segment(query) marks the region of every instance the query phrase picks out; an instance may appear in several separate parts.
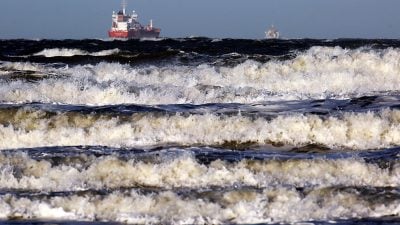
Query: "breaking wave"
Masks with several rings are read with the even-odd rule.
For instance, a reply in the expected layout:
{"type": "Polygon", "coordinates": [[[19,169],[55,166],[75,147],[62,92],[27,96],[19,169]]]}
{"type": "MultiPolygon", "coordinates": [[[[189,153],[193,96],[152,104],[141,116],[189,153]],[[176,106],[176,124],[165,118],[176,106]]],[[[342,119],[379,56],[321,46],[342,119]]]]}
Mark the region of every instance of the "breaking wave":
{"type": "Polygon", "coordinates": [[[2,63],[3,70],[31,70],[47,75],[54,74],[34,83],[17,81],[1,82],[0,100],[4,102],[53,102],[71,104],[83,104],[96,105],[129,103],[136,104],[172,104],[181,103],[202,104],[211,102],[216,103],[250,103],[275,100],[316,99],[331,98],[341,99],[383,93],[389,94],[398,92],[400,80],[400,51],[396,49],[387,49],[382,51],[363,49],[349,50],[338,47],[314,47],[291,60],[260,63],[250,60],[233,67],[221,67],[204,64],[197,66],[158,66],[132,67],[126,64],[112,63],[101,63],[94,65],[89,65],[55,68],[39,64],[23,63],[2,63]]]}
{"type": "Polygon", "coordinates": [[[335,148],[344,148],[358,150],[384,148],[400,145],[400,110],[384,110],[379,112],[355,113],[345,113],[341,116],[325,116],[294,114],[295,115],[278,116],[270,120],[263,118],[251,118],[239,115],[228,116],[211,114],[197,115],[169,115],[145,113],[114,117],[106,114],[91,114],[87,115],[72,113],[61,114],[47,113],[41,110],[32,112],[23,109],[16,111],[5,111],[1,113],[0,138],[0,149],[28,147],[53,146],[98,145],[121,147],[137,147],[176,144],[185,146],[190,145],[223,145],[227,143],[253,143],[259,145],[264,145],[272,143],[299,146],[310,144],[318,144],[335,148]]]}
{"type": "Polygon", "coordinates": [[[54,49],[45,49],[41,51],[34,54],[34,56],[56,57],[63,57],[80,56],[84,55],[99,56],[105,56],[110,55],[117,54],[121,51],[118,49],[105,50],[97,52],[92,52],[92,53],[78,49],[74,49],[56,48],[54,49]]]}
{"type": "Polygon", "coordinates": [[[22,197],[10,195],[0,196],[0,218],[9,219],[17,218],[28,219],[44,218],[49,219],[84,220],[98,220],[115,221],[134,224],[155,223],[190,224],[251,223],[260,223],[280,221],[289,222],[308,221],[310,217],[314,220],[327,220],[339,218],[382,217],[400,213],[399,205],[400,203],[398,190],[393,189],[391,194],[394,198],[380,194],[381,189],[356,188],[338,188],[333,187],[313,190],[308,192],[304,192],[293,189],[266,189],[256,190],[248,189],[213,191],[178,193],[170,191],[162,191],[154,193],[143,193],[134,190],[125,192],[118,191],[103,195],[94,193],[72,194],[65,196],[49,196],[22,197]],[[368,192],[371,198],[364,198],[363,192],[368,192]]]}
{"type": "Polygon", "coordinates": [[[232,186],[262,188],[290,187],[317,188],[336,186],[357,186],[394,187],[400,185],[400,163],[395,161],[389,166],[381,168],[378,164],[368,163],[362,159],[347,158],[334,160],[330,159],[322,159],[272,160],[257,161],[253,160],[243,160],[233,163],[220,160],[213,161],[207,165],[199,163],[194,157],[189,154],[174,158],[165,157],[163,161],[151,160],[124,159],[116,156],[108,156],[98,157],[82,154],[74,157],[64,156],[62,158],[34,159],[24,154],[0,154],[0,161],[0,190],[8,189],[54,191],[108,190],[112,189],[141,187],[167,189],[206,189],[210,187],[228,188],[232,186]]]}
{"type": "Polygon", "coordinates": [[[400,40],[245,40],[196,38],[166,39],[156,41],[140,40],[112,41],[90,40],[0,40],[0,220],[20,220],[15,223],[47,222],[64,220],[66,224],[80,221],[103,222],[174,224],[321,223],[345,222],[400,222],[400,214],[400,40]]]}

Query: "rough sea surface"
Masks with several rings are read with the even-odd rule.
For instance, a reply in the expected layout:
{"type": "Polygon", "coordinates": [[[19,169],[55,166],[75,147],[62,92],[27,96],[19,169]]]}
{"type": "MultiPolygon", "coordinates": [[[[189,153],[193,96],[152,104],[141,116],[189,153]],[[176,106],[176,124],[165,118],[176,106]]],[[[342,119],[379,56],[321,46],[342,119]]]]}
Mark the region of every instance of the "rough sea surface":
{"type": "Polygon", "coordinates": [[[114,41],[100,40],[0,40],[0,222],[15,224],[55,222],[65,224],[117,223],[196,224],[245,224],[309,222],[313,224],[335,223],[340,224],[400,224],[400,40],[365,40],[349,39],[327,40],[249,40],[189,38],[174,39],[114,41]]]}

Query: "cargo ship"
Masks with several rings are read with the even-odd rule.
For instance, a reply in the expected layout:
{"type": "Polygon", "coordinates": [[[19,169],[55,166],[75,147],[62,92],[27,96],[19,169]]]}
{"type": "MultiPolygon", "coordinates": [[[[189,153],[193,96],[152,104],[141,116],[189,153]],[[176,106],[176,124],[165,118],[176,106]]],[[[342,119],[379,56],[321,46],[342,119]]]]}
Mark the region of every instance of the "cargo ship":
{"type": "Polygon", "coordinates": [[[273,24],[269,30],[265,32],[267,40],[268,39],[278,39],[280,37],[280,33],[279,32],[275,27],[273,24]]]}
{"type": "Polygon", "coordinates": [[[116,13],[117,12],[113,11],[112,20],[112,26],[108,33],[109,37],[115,39],[129,39],[152,38],[158,38],[160,34],[161,29],[153,27],[153,23],[151,19],[149,24],[143,27],[138,21],[138,16],[134,10],[131,14],[127,14],[126,11],[127,4],[125,0],[121,3],[122,9],[116,13]]]}

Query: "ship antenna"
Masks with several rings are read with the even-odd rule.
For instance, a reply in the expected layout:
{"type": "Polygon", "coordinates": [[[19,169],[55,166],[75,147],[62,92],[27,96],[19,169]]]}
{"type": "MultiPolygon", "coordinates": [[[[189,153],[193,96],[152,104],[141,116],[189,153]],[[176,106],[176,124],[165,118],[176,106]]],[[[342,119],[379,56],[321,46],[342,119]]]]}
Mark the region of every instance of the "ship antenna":
{"type": "Polygon", "coordinates": [[[127,4],[126,0],[122,0],[121,6],[122,6],[123,13],[125,16],[127,4]]]}

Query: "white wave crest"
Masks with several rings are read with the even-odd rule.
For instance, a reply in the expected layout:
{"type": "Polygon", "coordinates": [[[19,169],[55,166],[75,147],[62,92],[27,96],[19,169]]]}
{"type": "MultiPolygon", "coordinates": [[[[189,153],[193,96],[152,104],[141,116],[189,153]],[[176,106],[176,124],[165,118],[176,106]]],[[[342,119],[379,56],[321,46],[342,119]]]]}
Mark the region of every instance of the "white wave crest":
{"type": "Polygon", "coordinates": [[[116,54],[121,51],[119,49],[115,49],[105,50],[97,52],[91,53],[78,49],[77,49],[56,48],[52,49],[45,49],[39,52],[34,54],[36,56],[55,57],[67,57],[83,55],[100,56],[105,56],[109,55],[116,54]]]}
{"type": "Polygon", "coordinates": [[[45,65],[35,63],[23,62],[1,62],[0,60],[0,68],[1,70],[9,72],[14,70],[23,71],[45,71],[49,69],[44,66],[45,65]],[[10,70],[10,71],[6,71],[8,70],[10,70]]]}
{"type": "Polygon", "coordinates": [[[400,145],[400,110],[384,110],[377,113],[346,113],[341,117],[334,117],[322,118],[315,115],[297,115],[279,116],[269,121],[263,118],[253,119],[241,116],[219,116],[210,114],[185,116],[177,115],[169,116],[133,115],[122,122],[117,118],[111,118],[87,116],[80,116],[72,117],[61,114],[51,118],[41,117],[41,113],[24,114],[25,112],[15,113],[14,117],[8,117],[6,125],[0,125],[0,149],[28,147],[53,146],[99,145],[120,147],[125,146],[134,147],[160,145],[171,143],[186,145],[202,144],[207,145],[220,145],[228,142],[251,142],[263,145],[270,143],[282,143],[297,146],[302,146],[306,144],[319,144],[335,148],[347,148],[357,150],[384,148],[400,145]]]}
{"type": "Polygon", "coordinates": [[[78,160],[79,164],[67,164],[52,165],[50,161],[44,160],[35,160],[23,155],[10,156],[0,155],[0,189],[15,189],[53,191],[76,191],[88,189],[114,189],[122,187],[133,187],[138,186],[160,188],[179,188],[202,189],[212,186],[225,188],[234,185],[250,186],[259,188],[292,186],[301,187],[311,186],[320,188],[334,186],[366,186],[383,187],[400,185],[400,163],[395,163],[391,166],[391,170],[381,168],[375,164],[369,164],[360,159],[310,160],[280,161],[255,161],[243,160],[237,163],[230,163],[219,160],[214,161],[208,165],[198,163],[195,158],[187,156],[179,157],[172,160],[165,160],[160,163],[143,162],[134,160],[124,161],[112,156],[96,158],[88,156],[78,160]],[[19,171],[17,176],[14,171],[19,171]]]}
{"type": "Polygon", "coordinates": [[[320,220],[373,217],[396,216],[400,215],[399,199],[391,199],[383,204],[379,201],[364,199],[358,191],[334,189],[316,189],[307,194],[303,194],[291,189],[265,189],[261,191],[243,190],[235,190],[216,193],[200,194],[201,198],[186,197],[170,191],[165,191],[152,194],[144,194],[137,191],[132,191],[128,193],[122,193],[117,191],[101,196],[90,194],[65,196],[43,197],[30,198],[7,195],[0,197],[0,218],[5,219],[18,217],[24,219],[50,219],[104,221],[113,221],[136,224],[146,224],[150,223],[165,224],[220,224],[233,223],[244,224],[311,221],[320,220]]]}
{"type": "MultiPolygon", "coordinates": [[[[51,69],[53,73],[70,74],[62,79],[44,80],[37,83],[11,82],[0,84],[0,101],[17,102],[37,101],[42,102],[59,102],[69,104],[89,104],[94,105],[130,103],[139,104],[163,104],[186,103],[200,104],[209,103],[251,103],[263,101],[332,98],[341,98],[357,97],[377,93],[391,93],[400,91],[400,50],[391,48],[379,51],[362,49],[348,50],[337,47],[314,47],[304,53],[300,54],[294,59],[281,62],[273,61],[263,64],[249,60],[232,68],[228,67],[217,67],[208,65],[192,66],[172,66],[160,67],[152,66],[139,68],[115,63],[100,63],[96,65],[89,65],[51,69]]],[[[35,63],[31,67],[38,67],[35,63]]]]}

